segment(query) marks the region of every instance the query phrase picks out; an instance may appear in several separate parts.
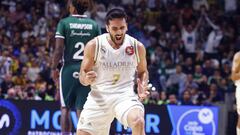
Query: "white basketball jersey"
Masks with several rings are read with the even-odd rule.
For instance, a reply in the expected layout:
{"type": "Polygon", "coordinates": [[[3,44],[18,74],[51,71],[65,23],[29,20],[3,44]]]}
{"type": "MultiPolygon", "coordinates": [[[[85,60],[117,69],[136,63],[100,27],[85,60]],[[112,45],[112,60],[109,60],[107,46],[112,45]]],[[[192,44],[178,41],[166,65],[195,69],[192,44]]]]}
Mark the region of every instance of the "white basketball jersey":
{"type": "Polygon", "coordinates": [[[240,87],[240,80],[237,80],[233,83],[235,83],[235,86],[240,87]]]}
{"type": "Polygon", "coordinates": [[[119,49],[114,49],[109,43],[107,39],[108,32],[104,34],[99,36],[96,39],[95,59],[95,65],[93,69],[97,74],[97,77],[95,82],[90,86],[93,91],[97,91],[105,93],[113,93],[117,94],[127,92],[125,91],[133,90],[134,85],[134,81],[136,70],[137,64],[139,61],[137,46],[136,44],[137,40],[130,36],[126,34],[125,38],[123,43],[119,49]]]}

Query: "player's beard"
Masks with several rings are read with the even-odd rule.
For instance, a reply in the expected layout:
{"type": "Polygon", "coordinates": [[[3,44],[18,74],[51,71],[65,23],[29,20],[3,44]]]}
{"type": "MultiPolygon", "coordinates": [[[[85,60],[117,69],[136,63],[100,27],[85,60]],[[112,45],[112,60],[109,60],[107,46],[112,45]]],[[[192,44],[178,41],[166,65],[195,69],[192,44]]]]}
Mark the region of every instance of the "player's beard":
{"type": "Polygon", "coordinates": [[[114,44],[119,46],[122,45],[122,44],[124,40],[125,34],[119,35],[117,34],[113,36],[110,32],[109,34],[111,39],[114,43],[114,44]]]}

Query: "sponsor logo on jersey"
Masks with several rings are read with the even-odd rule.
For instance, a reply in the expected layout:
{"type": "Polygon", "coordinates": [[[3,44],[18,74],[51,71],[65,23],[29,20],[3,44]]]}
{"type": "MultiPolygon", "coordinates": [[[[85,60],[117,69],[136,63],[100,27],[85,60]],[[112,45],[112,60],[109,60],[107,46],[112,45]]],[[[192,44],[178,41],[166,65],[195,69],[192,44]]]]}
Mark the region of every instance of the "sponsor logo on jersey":
{"type": "Polygon", "coordinates": [[[125,50],[126,54],[131,55],[135,54],[134,53],[134,49],[133,46],[127,46],[125,50]]]}
{"type": "Polygon", "coordinates": [[[134,62],[130,62],[118,61],[119,62],[115,61],[117,62],[99,62],[99,66],[103,68],[103,70],[128,70],[135,67],[134,62]]]}
{"type": "Polygon", "coordinates": [[[92,30],[93,29],[93,25],[91,24],[85,24],[73,23],[69,23],[70,29],[79,29],[88,30],[92,30]]]}
{"type": "Polygon", "coordinates": [[[73,36],[90,36],[92,35],[88,32],[81,32],[83,31],[79,32],[75,32],[74,30],[71,30],[71,35],[70,33],[71,38],[73,36]]]}

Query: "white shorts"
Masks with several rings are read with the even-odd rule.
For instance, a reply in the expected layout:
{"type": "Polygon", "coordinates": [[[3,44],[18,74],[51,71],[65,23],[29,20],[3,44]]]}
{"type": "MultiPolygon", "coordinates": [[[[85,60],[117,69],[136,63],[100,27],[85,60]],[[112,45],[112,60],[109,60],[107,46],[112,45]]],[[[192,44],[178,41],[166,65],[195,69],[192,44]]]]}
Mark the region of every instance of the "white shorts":
{"type": "Polygon", "coordinates": [[[240,115],[240,86],[237,86],[236,89],[235,95],[236,99],[236,103],[238,115],[240,115]]]}
{"type": "Polygon", "coordinates": [[[86,131],[92,135],[109,135],[110,127],[112,122],[114,118],[116,118],[125,126],[123,127],[128,127],[127,119],[127,115],[130,110],[134,108],[138,108],[142,110],[144,113],[144,107],[140,101],[139,102],[137,95],[134,93],[130,92],[122,93],[124,94],[106,95],[102,94],[91,91],[85,104],[82,112],[78,122],[77,129],[78,130],[86,131]]]}

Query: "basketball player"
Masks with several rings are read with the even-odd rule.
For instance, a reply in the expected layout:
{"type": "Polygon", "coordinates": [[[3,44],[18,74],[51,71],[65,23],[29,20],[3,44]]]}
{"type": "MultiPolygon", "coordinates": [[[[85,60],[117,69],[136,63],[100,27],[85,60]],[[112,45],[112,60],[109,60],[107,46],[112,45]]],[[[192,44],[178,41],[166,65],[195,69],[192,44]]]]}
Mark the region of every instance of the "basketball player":
{"type": "Polygon", "coordinates": [[[138,99],[145,99],[149,93],[147,90],[148,73],[146,59],[146,52],[143,44],[132,37],[126,34],[127,28],[127,18],[126,14],[122,9],[114,8],[107,13],[106,18],[106,29],[108,33],[103,34],[99,36],[87,43],[84,53],[84,56],[80,72],[80,82],[86,86],[91,85],[91,90],[89,94],[82,113],[79,120],[77,128],[77,135],[108,135],[109,133],[110,125],[114,118],[116,118],[126,127],[132,128],[132,135],[145,135],[144,126],[144,108],[142,104],[138,99]],[[133,89],[134,83],[134,77],[137,70],[138,95],[135,94],[133,89]]]}
{"type": "Polygon", "coordinates": [[[240,135],[240,52],[237,52],[234,56],[233,60],[232,71],[231,77],[234,82],[235,82],[236,88],[236,101],[238,116],[238,120],[236,128],[237,135],[240,135]]]}
{"type": "Polygon", "coordinates": [[[89,5],[90,0],[71,0],[69,8],[71,15],[61,20],[58,24],[55,37],[56,39],[56,43],[51,66],[53,79],[56,81],[58,77],[58,71],[57,67],[59,62],[63,57],[63,65],[60,72],[59,82],[61,102],[61,126],[62,134],[66,135],[70,134],[72,128],[71,121],[70,113],[72,108],[76,109],[78,117],[79,117],[89,91],[90,91],[90,88],[85,86],[81,85],[78,79],[79,75],[80,65],[83,58],[83,51],[86,43],[95,37],[100,34],[100,30],[97,25],[93,20],[87,18],[83,14],[87,9],[89,5]]]}

